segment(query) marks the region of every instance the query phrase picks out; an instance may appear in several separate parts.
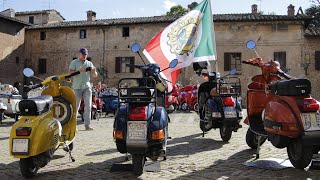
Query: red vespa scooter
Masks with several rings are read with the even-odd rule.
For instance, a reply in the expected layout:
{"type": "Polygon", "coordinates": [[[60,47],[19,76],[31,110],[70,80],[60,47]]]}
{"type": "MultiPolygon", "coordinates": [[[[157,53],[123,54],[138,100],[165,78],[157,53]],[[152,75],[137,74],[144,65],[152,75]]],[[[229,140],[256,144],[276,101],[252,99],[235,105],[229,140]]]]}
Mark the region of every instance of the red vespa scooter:
{"type": "MultiPolygon", "coordinates": [[[[246,143],[253,149],[257,148],[257,154],[256,158],[259,158],[259,148],[267,138],[276,148],[287,148],[288,157],[295,168],[302,169],[308,166],[312,160],[313,153],[317,154],[320,148],[320,125],[319,102],[310,96],[311,90],[311,84],[309,80],[305,79],[294,79],[280,69],[280,64],[276,61],[263,62],[262,58],[255,58],[243,61],[242,63],[260,67],[262,73],[251,78],[252,82],[248,85],[247,98],[247,117],[244,122],[250,126],[247,132],[246,139],[246,143]],[[283,81],[281,77],[288,79],[283,81]]],[[[253,50],[256,44],[254,41],[248,41],[247,47],[253,50]]]]}
{"type": "MultiPolygon", "coordinates": [[[[179,88],[178,84],[175,84],[173,87],[172,91],[170,93],[166,93],[166,107],[167,113],[171,113],[177,110],[179,106],[178,95],[179,97],[179,88]]],[[[166,90],[167,92],[167,87],[166,90]]]]}

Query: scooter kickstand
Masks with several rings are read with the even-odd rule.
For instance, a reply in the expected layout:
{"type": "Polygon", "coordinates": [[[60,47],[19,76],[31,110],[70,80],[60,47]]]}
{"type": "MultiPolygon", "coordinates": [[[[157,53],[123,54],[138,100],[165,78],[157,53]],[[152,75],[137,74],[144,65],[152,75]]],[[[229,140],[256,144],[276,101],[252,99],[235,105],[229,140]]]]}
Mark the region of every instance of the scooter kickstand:
{"type": "Polygon", "coordinates": [[[70,149],[68,145],[64,142],[63,144],[64,148],[65,151],[69,153],[69,160],[70,158],[72,162],[75,162],[75,160],[72,155],[70,149]]]}
{"type": "Polygon", "coordinates": [[[256,156],[255,160],[259,159],[259,157],[260,145],[262,136],[258,136],[258,143],[256,156]]]}

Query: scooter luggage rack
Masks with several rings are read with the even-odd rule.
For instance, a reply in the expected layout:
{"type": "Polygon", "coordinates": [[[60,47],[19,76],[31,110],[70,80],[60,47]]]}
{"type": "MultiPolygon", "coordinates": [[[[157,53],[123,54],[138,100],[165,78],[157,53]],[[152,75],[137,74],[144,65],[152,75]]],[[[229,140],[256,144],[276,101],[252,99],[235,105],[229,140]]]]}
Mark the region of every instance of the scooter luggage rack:
{"type": "Polygon", "coordinates": [[[217,84],[218,88],[218,93],[217,91],[218,96],[223,96],[221,97],[228,96],[240,96],[241,94],[241,87],[240,78],[236,77],[227,77],[222,80],[224,80],[228,82],[219,82],[219,80],[217,84]]]}
{"type": "Polygon", "coordinates": [[[123,103],[127,104],[132,103],[148,103],[146,104],[153,103],[156,107],[157,94],[156,83],[154,79],[149,77],[145,77],[143,78],[123,78],[119,80],[118,87],[119,92],[118,94],[118,98],[119,100],[118,105],[118,109],[123,103]],[[137,86],[125,87],[121,87],[122,82],[127,81],[131,81],[133,80],[142,83],[142,85],[140,84],[137,86]],[[153,86],[148,86],[148,84],[153,84],[153,86]],[[126,92],[125,94],[121,93],[120,92],[124,92],[122,91],[126,92]],[[153,92],[150,91],[153,90],[153,92]]]}

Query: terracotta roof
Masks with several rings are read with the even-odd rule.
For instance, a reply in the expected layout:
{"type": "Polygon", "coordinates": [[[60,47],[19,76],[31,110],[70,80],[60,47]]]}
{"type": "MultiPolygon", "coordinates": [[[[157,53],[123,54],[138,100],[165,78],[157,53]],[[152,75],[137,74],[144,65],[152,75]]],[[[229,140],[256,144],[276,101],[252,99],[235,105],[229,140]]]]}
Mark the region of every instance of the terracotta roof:
{"type": "Polygon", "coordinates": [[[28,26],[32,24],[16,19],[17,18],[14,18],[0,14],[0,18],[2,18],[16,22],[21,24],[28,25],[28,26]]]}
{"type": "Polygon", "coordinates": [[[305,36],[320,36],[320,27],[311,27],[307,28],[305,32],[305,36]]]}
{"type": "Polygon", "coordinates": [[[65,20],[65,18],[57,11],[53,9],[48,9],[50,10],[42,10],[30,11],[16,12],[15,15],[17,16],[21,15],[25,15],[40,14],[49,14],[51,12],[55,12],[65,20]]]}
{"type": "MultiPolygon", "coordinates": [[[[154,16],[152,17],[139,17],[129,18],[107,19],[101,19],[94,21],[85,21],[87,20],[79,21],[68,21],[57,23],[46,24],[38,25],[34,25],[27,28],[30,29],[55,28],[68,27],[77,27],[100,26],[120,25],[135,24],[158,23],[170,23],[174,21],[181,16],[154,16]]],[[[292,17],[284,15],[264,15],[256,14],[258,15],[248,14],[213,14],[213,22],[248,22],[257,21],[261,22],[276,21],[302,21],[306,20],[311,19],[311,17],[298,15],[292,17]]]]}

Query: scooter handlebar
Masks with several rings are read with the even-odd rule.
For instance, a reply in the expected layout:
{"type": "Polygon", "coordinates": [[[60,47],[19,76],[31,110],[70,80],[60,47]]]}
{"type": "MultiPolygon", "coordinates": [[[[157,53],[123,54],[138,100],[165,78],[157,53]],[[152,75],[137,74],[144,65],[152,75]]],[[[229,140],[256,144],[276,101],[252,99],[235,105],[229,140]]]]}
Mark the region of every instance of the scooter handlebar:
{"type": "MultiPolygon", "coordinates": [[[[80,71],[75,71],[77,72],[74,72],[66,76],[65,75],[65,79],[67,79],[76,75],[80,74],[80,71]]],[[[86,71],[90,71],[93,69],[91,67],[87,67],[86,70],[86,71]]]]}

